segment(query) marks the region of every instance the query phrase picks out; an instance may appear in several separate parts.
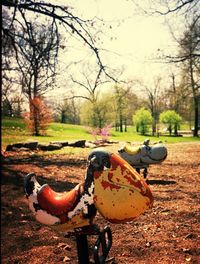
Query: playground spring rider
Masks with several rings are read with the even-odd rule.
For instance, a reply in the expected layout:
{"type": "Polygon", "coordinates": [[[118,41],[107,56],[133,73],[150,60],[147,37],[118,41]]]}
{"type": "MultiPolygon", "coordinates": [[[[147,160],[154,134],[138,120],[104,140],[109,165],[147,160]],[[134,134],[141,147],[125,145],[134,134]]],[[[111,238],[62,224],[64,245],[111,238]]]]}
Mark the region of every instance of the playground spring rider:
{"type": "Polygon", "coordinates": [[[28,200],[29,206],[37,221],[44,224],[52,226],[55,230],[72,233],[76,236],[79,264],[85,264],[89,263],[87,240],[87,235],[97,235],[98,237],[93,250],[93,256],[96,263],[105,263],[108,254],[112,244],[112,233],[108,226],[101,231],[99,227],[93,224],[97,211],[108,221],[112,223],[123,223],[133,220],[153,205],[153,200],[152,194],[144,179],[135,170],[132,166],[117,154],[111,153],[104,149],[95,149],[90,154],[88,158],[88,165],[84,182],[80,183],[73,189],[67,192],[60,193],[53,191],[49,185],[45,184],[41,186],[38,182],[34,173],[26,175],[24,184],[26,196],[28,200]],[[101,254],[99,249],[101,246],[101,254]]]}
{"type": "Polygon", "coordinates": [[[166,158],[167,156],[167,148],[160,142],[155,144],[151,146],[149,144],[150,140],[146,139],[142,145],[143,146],[135,147],[131,146],[133,145],[126,143],[123,147],[118,150],[119,155],[124,159],[134,168],[135,168],[138,173],[140,173],[140,170],[143,169],[143,174],[144,178],[146,178],[148,173],[147,169],[149,165],[162,163],[166,158]]]}

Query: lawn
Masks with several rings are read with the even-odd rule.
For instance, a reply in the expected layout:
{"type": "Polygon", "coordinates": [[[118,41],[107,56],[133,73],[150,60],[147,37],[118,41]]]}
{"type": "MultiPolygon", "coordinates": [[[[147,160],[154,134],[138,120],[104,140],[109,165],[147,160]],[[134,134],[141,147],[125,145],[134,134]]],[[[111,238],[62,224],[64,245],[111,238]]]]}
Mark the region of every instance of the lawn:
{"type": "MultiPolygon", "coordinates": [[[[33,141],[44,142],[70,140],[84,139],[87,140],[95,140],[95,137],[89,133],[87,128],[83,126],[57,123],[52,123],[49,127],[47,131],[47,135],[43,136],[33,136],[26,130],[25,125],[22,119],[18,118],[2,118],[2,149],[5,149],[8,144],[32,140],[33,141]]],[[[123,133],[117,132],[113,129],[109,138],[111,140],[122,141],[139,142],[143,142],[147,137],[150,138],[151,142],[159,141],[160,140],[166,143],[188,142],[200,140],[199,138],[188,137],[171,137],[167,136],[153,137],[150,135],[143,136],[136,133],[134,127],[128,127],[128,131],[123,133]]],[[[99,140],[102,137],[98,137],[99,140]]]]}

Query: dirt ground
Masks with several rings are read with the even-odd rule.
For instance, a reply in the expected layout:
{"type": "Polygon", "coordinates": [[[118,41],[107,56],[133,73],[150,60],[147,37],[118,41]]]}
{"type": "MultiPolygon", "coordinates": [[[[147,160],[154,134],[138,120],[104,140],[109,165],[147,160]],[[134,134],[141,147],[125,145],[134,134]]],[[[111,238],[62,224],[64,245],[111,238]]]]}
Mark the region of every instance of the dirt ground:
{"type": "MultiPolygon", "coordinates": [[[[98,214],[94,223],[99,225],[102,230],[107,224],[112,229],[113,243],[108,258],[115,258],[108,263],[130,264],[135,263],[155,264],[159,263],[166,264],[200,263],[200,142],[196,143],[167,144],[168,152],[168,158],[160,165],[154,165],[150,167],[147,181],[154,195],[154,206],[134,221],[126,224],[109,224],[98,214]]],[[[75,236],[66,237],[63,233],[58,233],[52,229],[35,221],[27,205],[23,187],[23,178],[27,173],[36,172],[40,184],[47,183],[56,191],[67,191],[83,180],[86,167],[86,156],[53,155],[53,156],[42,155],[38,156],[34,153],[20,152],[6,152],[2,161],[1,208],[1,260],[3,264],[32,263],[30,264],[78,263],[75,236]]],[[[96,237],[88,237],[90,251],[91,253],[96,237]]],[[[115,150],[119,147],[115,145],[115,150]]]]}

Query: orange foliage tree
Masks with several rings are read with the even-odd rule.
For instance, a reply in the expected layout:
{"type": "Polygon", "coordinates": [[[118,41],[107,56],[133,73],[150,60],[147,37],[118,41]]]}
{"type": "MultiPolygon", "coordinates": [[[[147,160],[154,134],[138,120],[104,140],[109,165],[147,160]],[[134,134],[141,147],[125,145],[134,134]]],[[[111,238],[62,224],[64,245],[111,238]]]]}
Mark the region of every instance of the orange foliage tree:
{"type": "Polygon", "coordinates": [[[46,131],[51,121],[52,122],[53,120],[52,115],[49,108],[46,105],[43,100],[40,96],[37,96],[32,99],[30,99],[30,110],[24,114],[24,118],[26,126],[31,132],[34,136],[45,135],[46,133],[46,131]]]}

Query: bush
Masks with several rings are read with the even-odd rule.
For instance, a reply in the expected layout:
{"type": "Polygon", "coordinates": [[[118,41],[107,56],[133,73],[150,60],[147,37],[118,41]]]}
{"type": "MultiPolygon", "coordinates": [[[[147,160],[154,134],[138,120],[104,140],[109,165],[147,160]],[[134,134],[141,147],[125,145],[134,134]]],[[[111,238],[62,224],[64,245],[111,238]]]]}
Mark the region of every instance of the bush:
{"type": "Polygon", "coordinates": [[[167,110],[160,114],[160,122],[161,122],[168,125],[168,130],[170,135],[171,135],[173,130],[174,130],[174,134],[177,135],[178,133],[178,129],[180,125],[180,123],[182,119],[180,115],[173,110],[167,110]]]}
{"type": "Polygon", "coordinates": [[[106,125],[102,128],[89,128],[87,129],[89,133],[93,135],[95,139],[95,141],[99,141],[98,138],[99,137],[101,138],[100,141],[103,142],[109,141],[108,140],[111,134],[110,132],[112,129],[112,124],[107,124],[109,125],[106,125]]]}
{"type": "Polygon", "coordinates": [[[52,122],[53,121],[52,118],[50,111],[44,102],[40,97],[34,97],[30,102],[30,111],[25,113],[23,117],[24,117],[24,119],[27,129],[31,131],[32,135],[36,135],[37,136],[46,134],[46,131],[51,121],[52,122]]]}
{"type": "Polygon", "coordinates": [[[145,135],[149,130],[149,126],[152,124],[153,120],[153,119],[150,112],[143,107],[137,111],[136,112],[134,116],[133,114],[133,121],[136,127],[136,131],[142,133],[140,134],[145,135]]]}

